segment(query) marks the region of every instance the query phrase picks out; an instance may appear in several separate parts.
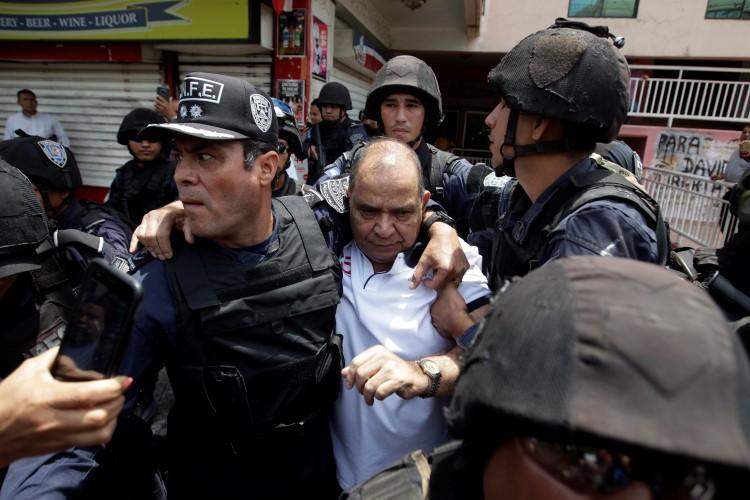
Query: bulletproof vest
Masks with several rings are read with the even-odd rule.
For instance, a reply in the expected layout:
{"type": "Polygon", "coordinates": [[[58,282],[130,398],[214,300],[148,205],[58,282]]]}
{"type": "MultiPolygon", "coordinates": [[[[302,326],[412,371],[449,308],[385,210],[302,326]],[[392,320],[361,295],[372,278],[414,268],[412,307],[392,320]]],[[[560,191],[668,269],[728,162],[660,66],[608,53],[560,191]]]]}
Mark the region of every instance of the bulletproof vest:
{"type": "Polygon", "coordinates": [[[195,443],[197,438],[204,446],[228,446],[236,452],[290,427],[301,427],[304,422],[319,415],[338,394],[341,359],[339,337],[334,335],[335,309],[341,294],[341,268],[327,247],[312,212],[301,197],[282,197],[272,200],[278,226],[278,241],[260,264],[244,265],[228,257],[213,243],[202,240],[191,246],[183,243],[176,246],[174,258],[165,264],[175,305],[179,338],[176,350],[168,354],[167,367],[176,401],[169,418],[170,439],[174,437],[176,442],[195,443]]]}
{"type": "Polygon", "coordinates": [[[570,177],[557,189],[545,206],[544,211],[527,230],[525,239],[519,244],[510,232],[513,228],[504,228],[504,217],[511,213],[523,213],[532,203],[517,183],[513,184],[509,208],[497,221],[495,230],[489,274],[491,287],[495,290],[506,280],[516,276],[523,276],[542,264],[542,254],[549,233],[566,217],[584,205],[605,198],[625,201],[636,206],[641,213],[645,215],[649,225],[656,233],[658,248],[658,265],[665,265],[669,253],[668,230],[657,203],[646,193],[620,175],[604,169],[597,169],[593,171],[570,177]]]}
{"type": "Polygon", "coordinates": [[[38,251],[41,263],[41,268],[31,272],[28,278],[21,276],[15,286],[23,288],[16,292],[23,294],[23,299],[16,304],[19,314],[17,320],[3,326],[2,336],[0,340],[0,377],[5,377],[25,359],[40,354],[50,348],[57,346],[61,341],[74,306],[75,299],[65,267],[64,260],[50,242],[43,242],[38,251]]]}
{"type": "Polygon", "coordinates": [[[78,202],[82,208],[72,216],[80,220],[80,230],[90,233],[100,224],[105,220],[115,220],[117,224],[125,228],[132,230],[132,226],[131,222],[115,209],[98,203],[86,200],[82,200],[78,202]]]}
{"type": "Polygon", "coordinates": [[[149,163],[142,167],[138,167],[136,161],[132,160],[119,169],[117,174],[121,176],[122,184],[121,200],[117,208],[125,214],[132,225],[138,224],[146,213],[174,201],[176,190],[171,187],[174,171],[174,164],[162,160],[149,163]]]}

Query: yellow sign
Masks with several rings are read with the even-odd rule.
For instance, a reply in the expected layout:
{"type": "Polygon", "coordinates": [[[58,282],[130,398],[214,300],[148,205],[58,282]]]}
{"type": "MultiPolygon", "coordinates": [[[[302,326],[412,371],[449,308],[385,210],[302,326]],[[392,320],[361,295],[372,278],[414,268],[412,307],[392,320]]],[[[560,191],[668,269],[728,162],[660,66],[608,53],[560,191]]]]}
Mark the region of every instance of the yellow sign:
{"type": "Polygon", "coordinates": [[[0,39],[11,40],[131,40],[135,41],[154,40],[237,40],[249,38],[249,0],[143,0],[137,1],[109,0],[88,1],[72,0],[48,0],[44,2],[30,2],[26,0],[0,1],[0,39]]]}

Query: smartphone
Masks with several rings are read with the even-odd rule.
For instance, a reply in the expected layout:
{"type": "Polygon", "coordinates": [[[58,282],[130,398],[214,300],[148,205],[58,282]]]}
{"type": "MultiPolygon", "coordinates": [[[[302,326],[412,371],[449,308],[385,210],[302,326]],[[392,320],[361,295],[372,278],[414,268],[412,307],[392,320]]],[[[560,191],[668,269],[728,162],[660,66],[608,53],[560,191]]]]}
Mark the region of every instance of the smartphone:
{"type": "Polygon", "coordinates": [[[121,361],[124,348],[131,329],[136,312],[142,300],[142,286],[130,276],[119,270],[109,266],[103,259],[96,258],[90,262],[78,294],[78,298],[61,343],[60,349],[51,369],[53,376],[59,380],[72,381],[93,380],[111,377],[115,375],[121,361]]]}
{"type": "Polygon", "coordinates": [[[162,97],[167,100],[169,100],[169,89],[167,86],[161,85],[157,87],[156,91],[157,95],[162,97]]]}

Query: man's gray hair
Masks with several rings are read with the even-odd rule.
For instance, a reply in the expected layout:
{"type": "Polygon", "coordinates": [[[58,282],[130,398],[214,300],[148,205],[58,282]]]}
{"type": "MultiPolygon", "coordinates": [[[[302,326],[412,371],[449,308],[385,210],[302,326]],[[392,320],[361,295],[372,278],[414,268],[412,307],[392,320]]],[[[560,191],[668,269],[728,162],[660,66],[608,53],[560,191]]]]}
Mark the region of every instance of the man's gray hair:
{"type": "MultiPolygon", "coordinates": [[[[375,166],[388,166],[393,160],[393,155],[398,155],[398,161],[403,160],[403,168],[412,168],[416,171],[418,196],[421,197],[425,190],[425,186],[421,168],[421,164],[418,157],[412,148],[402,142],[392,138],[384,137],[380,137],[370,141],[363,147],[357,151],[352,160],[352,164],[349,179],[349,190],[353,191],[359,175],[359,171],[361,167],[371,156],[376,155],[374,159],[375,166]]],[[[387,178],[382,180],[387,183],[387,178]]]]}

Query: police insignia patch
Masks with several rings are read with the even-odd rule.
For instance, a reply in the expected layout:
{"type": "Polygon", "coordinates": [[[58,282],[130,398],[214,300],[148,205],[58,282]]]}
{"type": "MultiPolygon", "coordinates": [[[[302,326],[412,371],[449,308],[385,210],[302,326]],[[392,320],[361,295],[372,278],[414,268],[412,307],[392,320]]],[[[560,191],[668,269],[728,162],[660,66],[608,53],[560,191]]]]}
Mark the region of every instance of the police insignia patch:
{"type": "Polygon", "coordinates": [[[60,168],[64,168],[67,162],[67,154],[65,148],[59,143],[49,140],[37,141],[38,146],[49,160],[60,168]]]}
{"type": "Polygon", "coordinates": [[[262,132],[267,132],[270,128],[272,121],[272,107],[270,102],[266,98],[259,94],[252,94],[250,97],[251,110],[255,123],[262,132]]]}
{"type": "Polygon", "coordinates": [[[483,184],[485,187],[489,187],[502,188],[510,179],[510,177],[506,176],[497,177],[495,173],[489,173],[484,179],[483,184]]]}
{"type": "Polygon", "coordinates": [[[188,113],[187,106],[183,105],[181,105],[179,110],[180,116],[182,119],[186,118],[188,113]]]}
{"type": "Polygon", "coordinates": [[[346,176],[327,180],[323,182],[318,186],[318,190],[325,199],[328,204],[337,212],[342,214],[347,212],[347,207],[345,201],[345,199],[349,184],[349,175],[346,176]]]}
{"type": "Polygon", "coordinates": [[[201,117],[203,114],[203,109],[198,104],[194,104],[190,106],[189,112],[191,116],[193,119],[201,117]]]}

